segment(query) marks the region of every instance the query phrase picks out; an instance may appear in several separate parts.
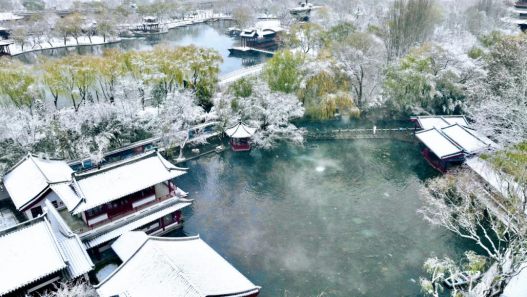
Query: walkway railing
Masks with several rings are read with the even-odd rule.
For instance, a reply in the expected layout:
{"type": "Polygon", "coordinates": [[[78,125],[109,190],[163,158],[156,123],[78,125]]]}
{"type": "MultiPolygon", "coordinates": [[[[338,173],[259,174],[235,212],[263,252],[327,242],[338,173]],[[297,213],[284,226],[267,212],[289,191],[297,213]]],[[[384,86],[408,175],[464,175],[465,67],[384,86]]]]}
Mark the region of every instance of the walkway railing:
{"type": "Polygon", "coordinates": [[[415,128],[379,128],[375,129],[375,134],[373,128],[368,129],[341,129],[328,131],[316,132],[310,132],[306,135],[308,140],[327,140],[350,139],[395,139],[413,142],[417,142],[416,138],[414,134],[416,130],[415,128]]]}

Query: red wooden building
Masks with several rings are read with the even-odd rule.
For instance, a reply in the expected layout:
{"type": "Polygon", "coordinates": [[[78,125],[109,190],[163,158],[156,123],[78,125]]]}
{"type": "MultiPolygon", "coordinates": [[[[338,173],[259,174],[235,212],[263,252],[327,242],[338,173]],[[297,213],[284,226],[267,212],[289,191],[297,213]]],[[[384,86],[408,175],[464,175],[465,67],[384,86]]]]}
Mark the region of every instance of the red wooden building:
{"type": "Polygon", "coordinates": [[[250,150],[250,138],[253,136],[257,129],[248,126],[244,124],[240,121],[239,123],[225,130],[225,132],[231,139],[230,143],[234,151],[246,151],[250,150]]]}

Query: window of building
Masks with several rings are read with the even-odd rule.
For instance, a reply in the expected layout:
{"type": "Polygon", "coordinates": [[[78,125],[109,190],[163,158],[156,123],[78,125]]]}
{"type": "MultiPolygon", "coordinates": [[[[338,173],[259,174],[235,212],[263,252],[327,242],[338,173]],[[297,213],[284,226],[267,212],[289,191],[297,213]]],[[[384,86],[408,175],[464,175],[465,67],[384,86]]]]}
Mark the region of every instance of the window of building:
{"type": "Polygon", "coordinates": [[[43,213],[42,207],[41,206],[37,206],[31,209],[31,211],[32,217],[35,218],[43,213]]]}

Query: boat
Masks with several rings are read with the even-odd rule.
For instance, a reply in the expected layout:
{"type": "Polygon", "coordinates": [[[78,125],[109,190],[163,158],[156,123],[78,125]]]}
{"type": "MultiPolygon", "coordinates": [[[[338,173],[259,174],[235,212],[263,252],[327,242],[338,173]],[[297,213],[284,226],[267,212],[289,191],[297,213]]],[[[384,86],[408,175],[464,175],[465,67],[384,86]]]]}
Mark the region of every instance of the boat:
{"type": "Polygon", "coordinates": [[[481,272],[479,271],[474,272],[470,271],[463,271],[450,276],[444,281],[446,286],[450,288],[452,288],[455,286],[462,286],[467,284],[471,282],[471,281],[474,282],[481,277],[481,272]]]}

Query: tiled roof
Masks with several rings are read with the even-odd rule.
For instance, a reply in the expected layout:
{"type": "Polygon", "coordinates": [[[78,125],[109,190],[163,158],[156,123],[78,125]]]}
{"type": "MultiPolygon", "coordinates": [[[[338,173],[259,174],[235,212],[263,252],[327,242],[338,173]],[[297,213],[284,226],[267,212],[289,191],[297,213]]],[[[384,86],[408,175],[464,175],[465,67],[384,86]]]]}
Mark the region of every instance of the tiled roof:
{"type": "MultiPolygon", "coordinates": [[[[116,296],[240,296],[248,296],[259,292],[260,288],[256,286],[197,236],[196,237],[178,238],[149,237],[125,262],[106,279],[96,286],[97,291],[101,297],[116,296]]],[[[126,237],[122,240],[133,239],[130,237],[126,237]]]]}
{"type": "Polygon", "coordinates": [[[6,294],[30,284],[67,267],[66,259],[59,247],[48,220],[44,216],[40,216],[35,219],[12,227],[4,230],[0,232],[0,296],[6,294]]]}
{"type": "Polygon", "coordinates": [[[74,175],[74,182],[75,192],[84,200],[73,210],[73,214],[77,214],[144,189],[185,174],[187,172],[173,165],[156,152],[151,152],[139,156],[130,158],[123,161],[110,164],[100,169],[91,170],[87,172],[74,175]]]}

